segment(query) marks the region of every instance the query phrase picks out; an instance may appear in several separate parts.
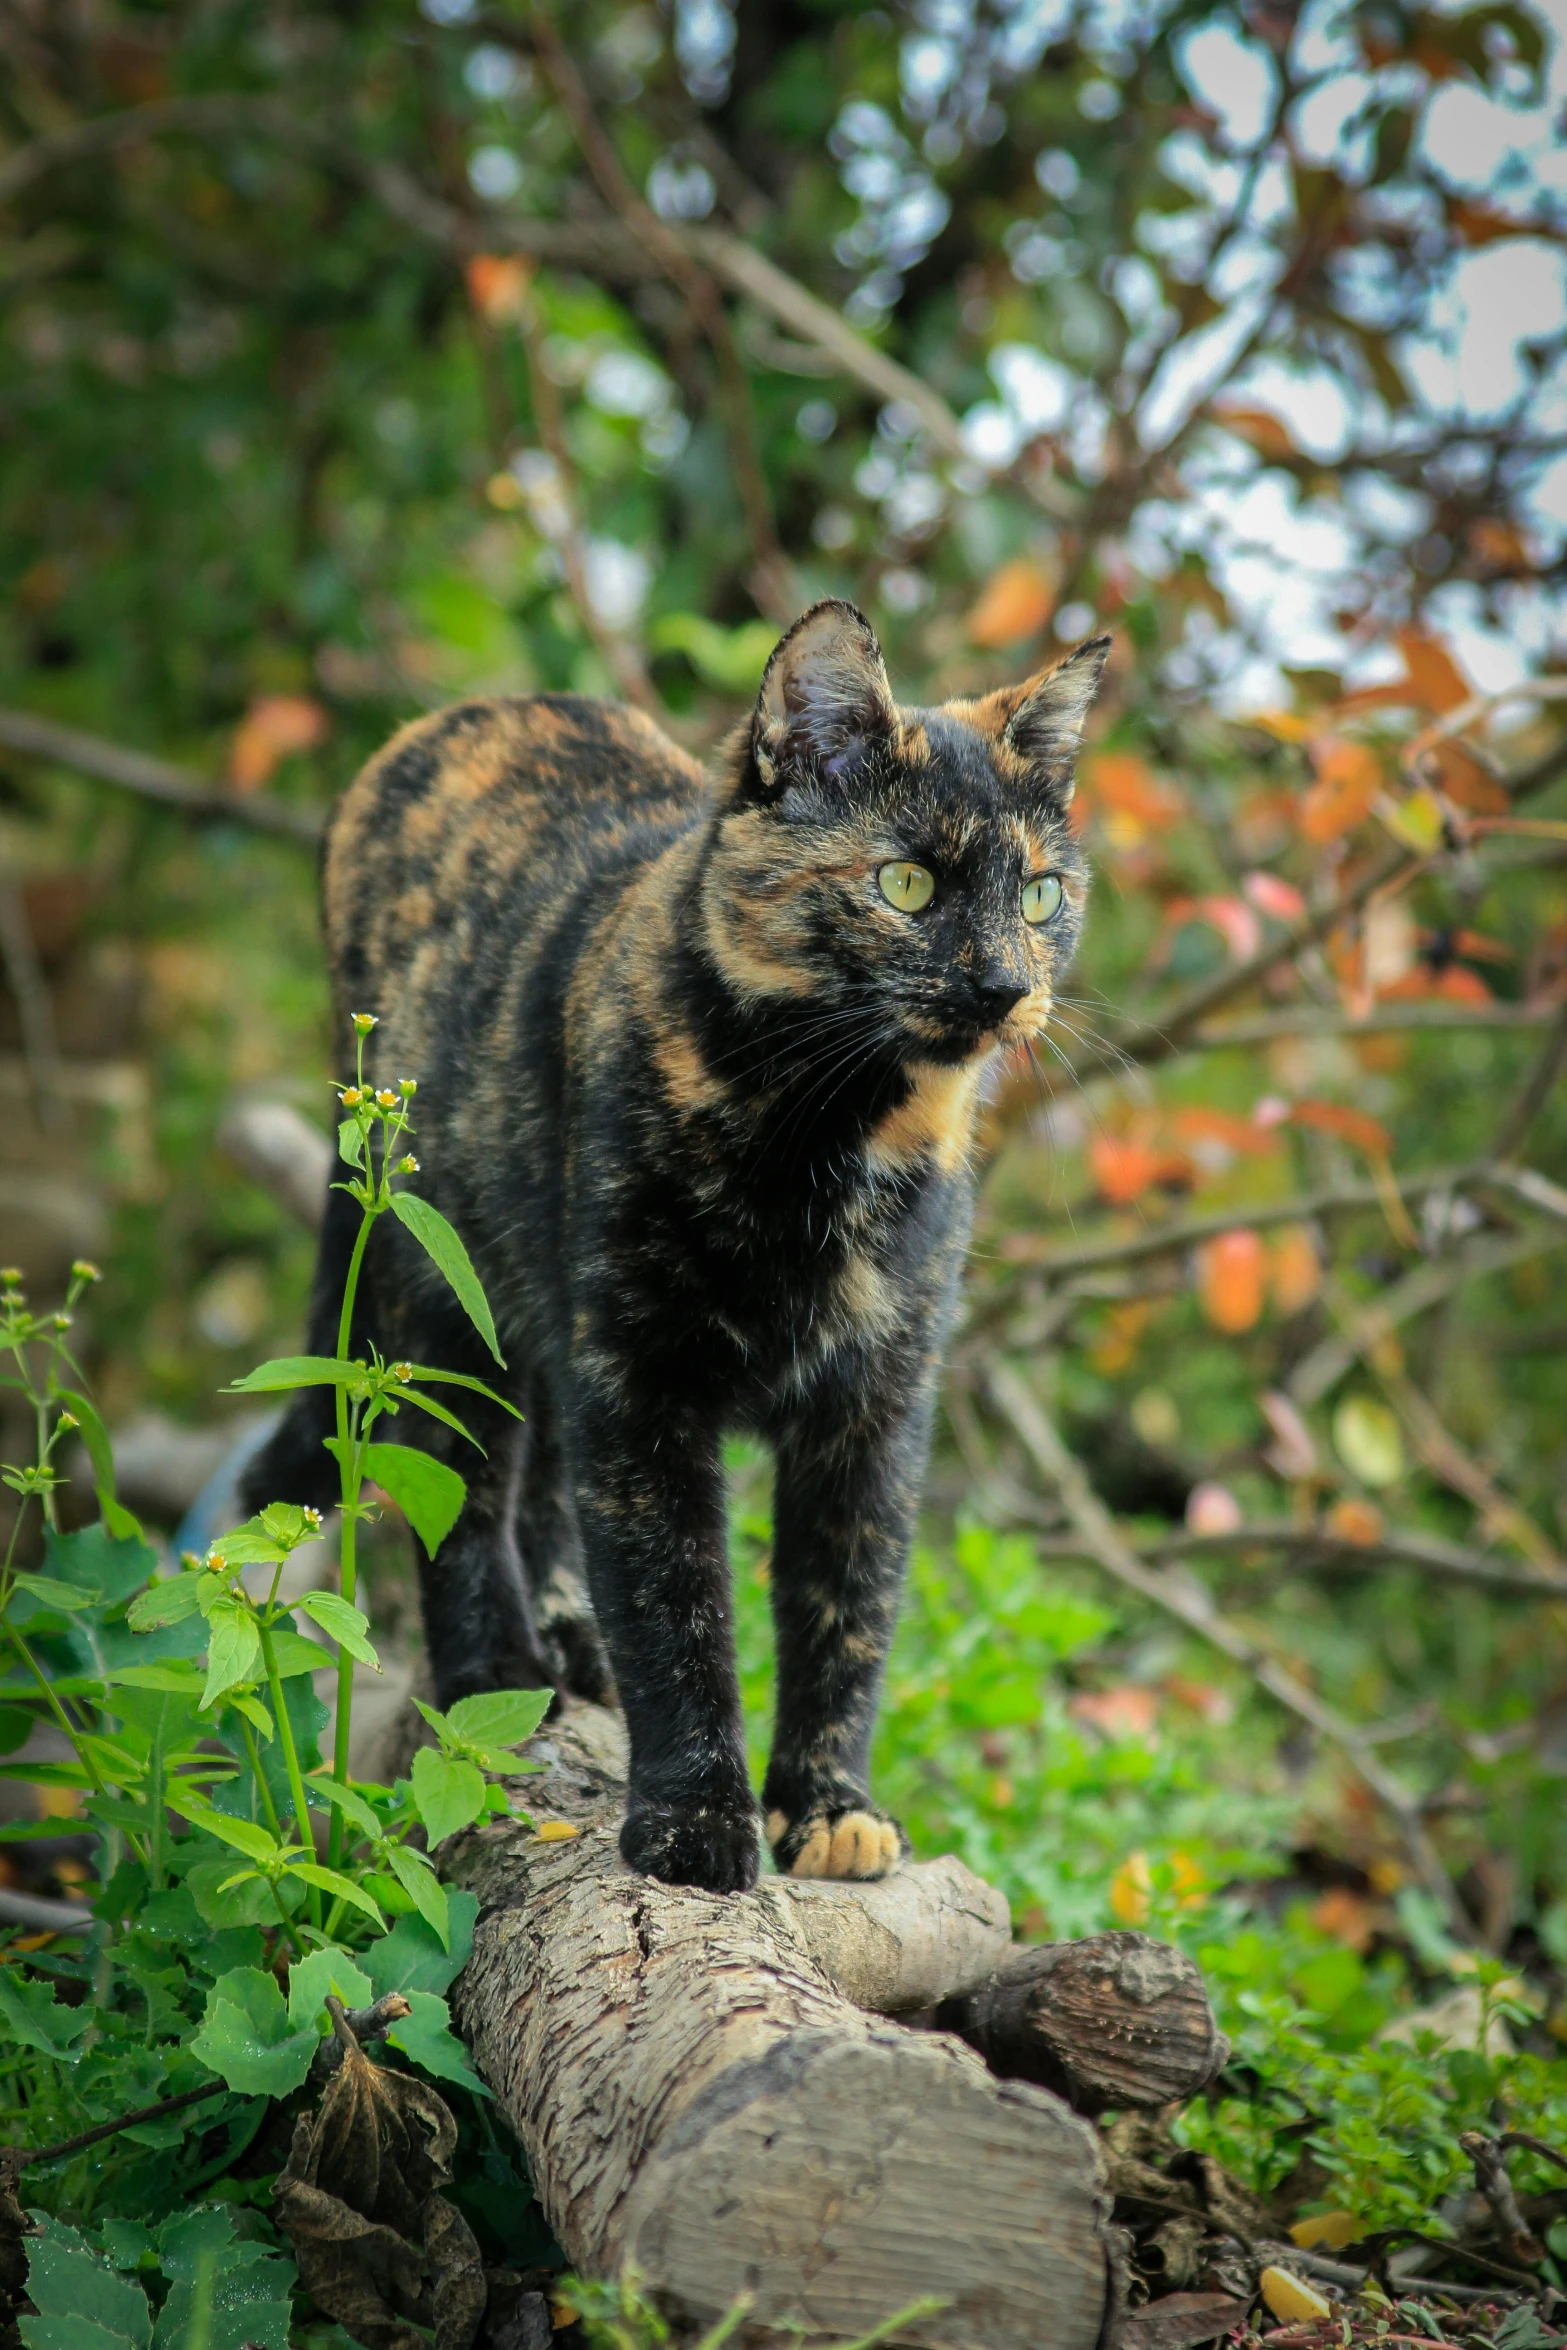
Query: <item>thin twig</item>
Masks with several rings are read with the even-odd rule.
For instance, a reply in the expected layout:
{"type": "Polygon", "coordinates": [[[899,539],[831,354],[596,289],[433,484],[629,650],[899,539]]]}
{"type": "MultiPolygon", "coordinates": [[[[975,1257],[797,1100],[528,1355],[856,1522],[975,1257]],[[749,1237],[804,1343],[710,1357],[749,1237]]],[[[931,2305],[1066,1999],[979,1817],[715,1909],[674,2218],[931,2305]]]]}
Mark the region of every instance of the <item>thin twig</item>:
{"type": "Polygon", "coordinates": [[[1567,1244],[1567,1227],[1557,1226],[1506,1234],[1481,1234],[1450,1258],[1418,1265],[1360,1311],[1359,1339],[1337,1332],[1324,1337],[1295,1367],[1285,1383],[1291,1399],[1305,1407],[1317,1402],[1350,1368],[1365,1344],[1389,1338],[1399,1326],[1440,1303],[1462,1286],[1567,1244]]]}
{"type": "Polygon", "coordinates": [[[1354,1036],[1397,1032],[1514,1031],[1547,1027],[1559,1014],[1556,1006],[1499,1001],[1488,1005],[1467,1005],[1440,999],[1376,1002],[1367,1014],[1353,1014],[1334,1005],[1286,1008],[1278,1012],[1202,1026],[1187,1039],[1186,1049],[1212,1050],[1253,1046],[1296,1036],[1354,1036]]]}
{"type": "Polygon", "coordinates": [[[0,2149],[0,2162],[14,2170],[64,2158],[80,2152],[126,2129],[162,2119],[204,2100],[227,2091],[228,2083],[218,2080],[181,2094],[129,2112],[68,2139],[42,2148],[19,2148],[11,2145],[0,2149]]]}
{"type": "Polygon", "coordinates": [[[24,1055],[34,1106],[40,1127],[51,1130],[59,1127],[64,1115],[59,1052],[49,991],[42,972],[22,892],[10,874],[0,874],[0,962],[17,1008],[24,1055]]]}
{"type": "Polygon", "coordinates": [[[1533,2234],[1519,2209],[1507,2168],[1505,2147],[1478,2130],[1461,2132],[1458,2143],[1473,2165],[1476,2184],[1490,2209],[1501,2239],[1510,2254],[1524,2266],[1536,2266],[1545,2257],[1545,2248],[1533,2234]]]}
{"type": "Polygon", "coordinates": [[[231,822],[312,845],[318,841],[325,821],[320,812],[257,795],[242,796],[209,784],[176,765],[23,711],[0,707],[0,745],[61,764],[203,821],[231,822]]]}
{"type": "MultiPolygon", "coordinates": [[[[1286,1520],[1261,1520],[1244,1523],[1222,1534],[1189,1531],[1138,1542],[1132,1547],[1150,1563],[1164,1565],[1197,1554],[1284,1551],[1297,1571],[1362,1572],[1380,1560],[1417,1567],[1436,1580],[1477,1584],[1505,1594],[1556,1600],[1567,1599],[1567,1575],[1548,1574],[1516,1567],[1431,1537],[1390,1528],[1366,1543],[1352,1541],[1321,1526],[1302,1527],[1286,1520]]],[[[1081,1557],[1080,1538],[1044,1533],[1038,1547],[1048,1556],[1081,1557]]]]}
{"type": "Polygon", "coordinates": [[[621,694],[652,714],[660,708],[638,651],[623,634],[607,626],[595,606],[588,577],[580,495],[567,436],[563,403],[545,360],[543,325],[531,287],[524,289],[515,315],[527,362],[533,415],[541,443],[554,465],[560,508],[560,527],[552,535],[569,592],[590,638],[609,670],[621,694]]]}
{"type": "MultiPolygon", "coordinates": [[[[1131,1263],[1169,1252],[1184,1251],[1239,1226],[1258,1229],[1380,1207],[1383,1195],[1370,1181],[1329,1187],[1279,1200],[1233,1205],[1220,1211],[1163,1225],[1155,1224],[1127,1236],[1064,1249],[1054,1242],[1029,1244],[1026,1237],[1008,1247],[1006,1265],[1033,1274],[1069,1276],[1131,1263]]],[[[1458,1191],[1490,1172],[1482,1161],[1399,1177],[1399,1189],[1405,1200],[1449,1190],[1458,1191]]]]}
{"type": "Polygon", "coordinates": [[[0,1888],[0,1927],[16,1927],[30,1933],[49,1933],[74,1937],[89,1932],[95,1922],[94,1913],[86,1907],[8,1888],[0,1888]]]}
{"type": "Polygon", "coordinates": [[[777,540],[771,500],[759,451],[748,383],[717,288],[632,185],[607,134],[597,120],[589,95],[546,7],[535,1],[528,12],[537,52],[604,199],[681,293],[714,351],[729,430],[731,459],[753,553],[752,591],[762,612],[781,623],[793,617],[798,603],[787,562],[777,540]]]}
{"type": "Polygon", "coordinates": [[[1499,1162],[1511,1161],[1544,1108],[1567,1063],[1567,1000],[1557,1011],[1556,1023],[1520,1093],[1507,1111],[1493,1141],[1490,1155],[1499,1162]]]}
{"type": "Polygon", "coordinates": [[[1022,1444],[1037,1470],[1055,1488],[1089,1555],[1111,1577],[1170,1614],[1241,1667],[1279,1703],[1342,1751],[1356,1774],[1393,1818],[1415,1873],[1440,1904],[1454,1932],[1470,1941],[1474,1932],[1426,1829],[1418,1802],[1387,1769],[1362,1733],[1213,1608],[1210,1598],[1194,1577],[1148,1566],[1137,1557],[1036,1398],[1010,1366],[999,1362],[988,1372],[987,1385],[992,1402],[1022,1444]]]}
{"type": "Polygon", "coordinates": [[[1363,1310],[1331,1275],[1324,1283],[1322,1296],[1354,1354],[1364,1360],[1399,1416],[1421,1460],[1429,1472],[1473,1505],[1486,1523],[1548,1572],[1567,1572],[1562,1556],[1529,1514],[1503,1492],[1446,1427],[1427,1395],[1409,1378],[1396,1342],[1374,1313],[1363,1310]]]}
{"type": "MultiPolygon", "coordinates": [[[[1429,860],[1425,856],[1394,849],[1372,862],[1345,892],[1291,926],[1280,938],[1233,967],[1195,985],[1154,1019],[1132,1019],[1086,1047],[1073,1063],[1079,1077],[1098,1067],[1116,1065],[1123,1057],[1145,1064],[1158,1063],[1183,1049],[1190,1036],[1221,1007],[1248,992],[1278,966],[1324,940],[1351,915],[1384,892],[1395,892],[1409,882],[1429,860]]],[[[1547,787],[1567,771],[1567,737],[1505,785],[1515,805],[1547,787]]]]}

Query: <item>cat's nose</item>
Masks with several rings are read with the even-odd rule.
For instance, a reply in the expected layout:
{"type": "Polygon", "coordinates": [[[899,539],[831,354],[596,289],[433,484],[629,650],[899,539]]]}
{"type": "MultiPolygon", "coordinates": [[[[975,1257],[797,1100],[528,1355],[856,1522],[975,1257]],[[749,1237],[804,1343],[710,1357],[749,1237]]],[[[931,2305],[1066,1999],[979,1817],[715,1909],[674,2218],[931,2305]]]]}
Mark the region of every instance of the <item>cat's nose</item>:
{"type": "Polygon", "coordinates": [[[1027,991],[1027,984],[1003,968],[992,968],[980,976],[975,988],[976,1011],[986,1026],[999,1026],[1027,991]]]}

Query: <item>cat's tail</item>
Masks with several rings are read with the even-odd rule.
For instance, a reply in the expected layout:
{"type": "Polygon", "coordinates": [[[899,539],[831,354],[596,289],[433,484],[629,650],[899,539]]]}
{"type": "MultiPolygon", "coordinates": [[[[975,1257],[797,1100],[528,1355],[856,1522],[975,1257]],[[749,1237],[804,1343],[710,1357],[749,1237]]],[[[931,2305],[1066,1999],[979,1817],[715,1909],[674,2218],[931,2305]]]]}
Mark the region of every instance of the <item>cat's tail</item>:
{"type": "MultiPolygon", "coordinates": [[[[297,1389],[277,1429],[245,1469],[239,1490],[241,1505],[251,1513],[277,1500],[331,1511],[341,1494],[337,1461],[325,1449],[325,1440],[335,1432],[335,1396],[329,1387],[297,1389]]],[[[363,1210],[347,1192],[333,1188],[327,1194],[310,1306],[308,1351],[320,1356],[335,1356],[344,1288],[363,1210]]],[[[361,1349],[371,1310],[367,1266],[359,1282],[350,1351],[361,1349]]]]}

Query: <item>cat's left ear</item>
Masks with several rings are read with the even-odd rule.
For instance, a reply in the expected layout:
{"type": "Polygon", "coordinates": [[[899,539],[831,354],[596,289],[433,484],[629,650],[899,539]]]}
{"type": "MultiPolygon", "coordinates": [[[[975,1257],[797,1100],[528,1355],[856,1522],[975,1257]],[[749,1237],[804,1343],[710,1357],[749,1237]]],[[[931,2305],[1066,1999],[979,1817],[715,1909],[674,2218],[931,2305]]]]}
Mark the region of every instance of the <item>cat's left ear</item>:
{"type": "Polygon", "coordinates": [[[834,598],[815,605],[798,620],[775,649],[764,673],[752,723],[752,748],[757,774],[765,792],[783,788],[791,767],[823,770],[831,776],[858,744],[890,732],[896,721],[896,708],[879,644],[868,620],[852,604],[834,598]]]}
{"type": "Polygon", "coordinates": [[[1108,634],[1086,641],[1056,667],[1023,690],[1025,695],[1004,726],[1002,740],[1027,766],[1041,788],[1065,806],[1070,803],[1075,783],[1073,763],[1081,743],[1084,722],[1100,683],[1112,640],[1108,634]]]}

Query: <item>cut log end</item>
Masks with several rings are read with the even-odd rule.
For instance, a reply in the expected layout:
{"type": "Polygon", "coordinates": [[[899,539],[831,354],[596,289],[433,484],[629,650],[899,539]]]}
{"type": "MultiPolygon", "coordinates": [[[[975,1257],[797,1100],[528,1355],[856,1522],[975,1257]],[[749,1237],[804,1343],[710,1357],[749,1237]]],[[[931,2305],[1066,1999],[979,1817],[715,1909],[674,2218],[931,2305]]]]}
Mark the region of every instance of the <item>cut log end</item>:
{"type": "Polygon", "coordinates": [[[1211,2082],[1228,2057],[1229,2043],[1218,2030],[1199,1971],[1182,1953],[1137,1932],[1113,1931],[1078,1942],[1034,1947],[1012,1957],[980,1988],[945,2000],[937,2011],[937,2025],[956,2031],[1004,2078],[1027,2080],[1066,2099],[1079,2112],[1091,2116],[1113,2109],[1150,2109],[1191,2097],[1211,2082]]]}

